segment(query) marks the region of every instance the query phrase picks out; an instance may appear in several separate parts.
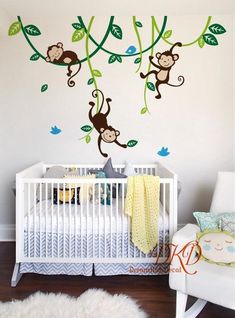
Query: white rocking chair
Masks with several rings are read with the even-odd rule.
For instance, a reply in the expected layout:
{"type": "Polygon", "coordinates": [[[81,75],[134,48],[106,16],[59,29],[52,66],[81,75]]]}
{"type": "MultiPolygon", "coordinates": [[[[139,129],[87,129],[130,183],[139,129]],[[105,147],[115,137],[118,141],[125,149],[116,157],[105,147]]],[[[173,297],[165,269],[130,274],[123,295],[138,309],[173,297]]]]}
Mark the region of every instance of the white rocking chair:
{"type": "MultiPolygon", "coordinates": [[[[178,257],[174,257],[171,264],[171,270],[169,277],[169,283],[171,288],[177,291],[176,308],[176,318],[195,318],[199,314],[206,304],[207,301],[235,310],[235,267],[221,266],[200,260],[192,266],[191,264],[189,271],[192,272],[196,271],[198,272],[194,275],[187,274],[183,269],[181,272],[173,272],[174,268],[181,268],[180,260],[178,257]],[[186,307],[188,294],[199,299],[186,312],[186,307]]],[[[210,210],[212,212],[218,213],[229,212],[235,212],[235,172],[219,172],[210,210]]],[[[188,224],[176,233],[173,238],[173,244],[178,245],[179,249],[184,247],[188,242],[196,240],[196,233],[200,231],[198,226],[192,224],[188,224]]]]}

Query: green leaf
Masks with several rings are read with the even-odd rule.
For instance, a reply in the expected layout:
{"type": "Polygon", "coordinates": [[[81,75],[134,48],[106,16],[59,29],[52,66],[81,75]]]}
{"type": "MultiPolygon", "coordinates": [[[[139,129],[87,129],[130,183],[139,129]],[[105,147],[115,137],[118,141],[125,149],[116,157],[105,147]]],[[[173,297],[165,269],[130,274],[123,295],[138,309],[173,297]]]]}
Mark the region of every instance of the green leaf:
{"type": "Polygon", "coordinates": [[[94,80],[93,78],[90,78],[87,83],[89,85],[93,84],[94,80]]]}
{"type": "Polygon", "coordinates": [[[133,147],[137,145],[138,141],[136,140],[129,140],[127,144],[128,147],[133,147]]]}
{"type": "Polygon", "coordinates": [[[108,62],[109,64],[113,63],[117,60],[117,56],[113,54],[113,55],[110,56],[108,62]]]}
{"type": "Polygon", "coordinates": [[[40,55],[36,53],[34,54],[30,57],[31,62],[32,61],[35,61],[39,59],[40,57],[40,55]]]}
{"type": "Polygon", "coordinates": [[[21,26],[20,22],[16,21],[17,22],[12,23],[9,28],[8,33],[9,37],[10,36],[16,35],[19,31],[20,33],[21,27],[21,26]]]}
{"type": "Polygon", "coordinates": [[[121,30],[120,26],[113,24],[111,30],[112,35],[118,39],[122,39],[122,28],[121,30]]]}
{"type": "Polygon", "coordinates": [[[143,26],[141,22],[140,21],[136,21],[135,24],[137,27],[142,27],[143,26]]]}
{"type": "Polygon", "coordinates": [[[81,130],[85,132],[88,132],[92,130],[92,127],[88,125],[85,125],[81,127],[81,130]]]}
{"type": "Polygon", "coordinates": [[[141,110],[141,114],[145,114],[147,111],[147,107],[143,107],[141,110]]]}
{"type": "Polygon", "coordinates": [[[172,33],[172,30],[168,30],[164,33],[163,38],[166,39],[168,38],[171,37],[172,33]]]}
{"type": "Polygon", "coordinates": [[[40,30],[34,25],[28,25],[24,27],[25,32],[29,35],[33,36],[37,36],[41,34],[40,30]]]}
{"type": "Polygon", "coordinates": [[[43,84],[41,88],[41,92],[45,92],[48,88],[48,84],[43,84]]]}
{"type": "Polygon", "coordinates": [[[102,73],[98,70],[96,69],[95,68],[92,72],[94,76],[98,77],[102,77],[102,73]]]}
{"type": "Polygon", "coordinates": [[[222,34],[226,32],[226,30],[222,25],[218,24],[213,24],[209,26],[209,30],[214,34],[222,34]]]}
{"type": "Polygon", "coordinates": [[[74,29],[79,30],[83,28],[81,24],[79,23],[73,23],[72,25],[74,29]]]}
{"type": "Polygon", "coordinates": [[[153,83],[151,82],[147,82],[147,86],[151,91],[155,91],[155,87],[153,83]]]}
{"type": "Polygon", "coordinates": [[[139,64],[141,62],[141,58],[136,58],[134,62],[135,64],[139,64]]]}
{"type": "Polygon", "coordinates": [[[205,42],[202,36],[201,36],[198,41],[198,44],[200,48],[204,48],[203,47],[205,44],[205,42]]]}
{"type": "Polygon", "coordinates": [[[90,135],[87,135],[85,140],[87,144],[91,141],[91,139],[90,135]]]}
{"type": "Polygon", "coordinates": [[[215,46],[218,45],[218,42],[216,38],[213,34],[211,34],[207,33],[209,34],[204,34],[203,37],[204,41],[209,45],[215,46]]]}
{"type": "Polygon", "coordinates": [[[82,40],[82,39],[85,35],[85,31],[82,27],[82,29],[76,29],[73,33],[72,38],[72,42],[76,42],[82,40]]]}
{"type": "Polygon", "coordinates": [[[116,55],[116,58],[119,63],[122,63],[122,57],[118,55],[116,55]]]}

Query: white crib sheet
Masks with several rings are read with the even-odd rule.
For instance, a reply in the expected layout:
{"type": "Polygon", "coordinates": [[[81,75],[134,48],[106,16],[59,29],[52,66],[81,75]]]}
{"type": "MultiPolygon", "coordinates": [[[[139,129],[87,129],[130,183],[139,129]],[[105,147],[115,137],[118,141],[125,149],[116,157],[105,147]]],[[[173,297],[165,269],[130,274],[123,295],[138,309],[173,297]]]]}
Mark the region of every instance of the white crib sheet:
{"type": "MultiPolygon", "coordinates": [[[[112,207],[109,205],[94,205],[94,213],[93,210],[93,204],[89,202],[89,204],[83,206],[74,204],[68,205],[70,204],[52,205],[52,200],[38,202],[35,206],[30,209],[29,218],[27,212],[24,219],[24,230],[29,231],[53,233],[60,233],[86,235],[88,234],[121,233],[119,232],[128,233],[128,218],[125,214],[121,199],[112,199],[113,203],[112,207]]],[[[165,230],[166,232],[169,228],[169,221],[167,211],[164,218],[163,207],[160,203],[159,218],[159,231],[165,230]]]]}

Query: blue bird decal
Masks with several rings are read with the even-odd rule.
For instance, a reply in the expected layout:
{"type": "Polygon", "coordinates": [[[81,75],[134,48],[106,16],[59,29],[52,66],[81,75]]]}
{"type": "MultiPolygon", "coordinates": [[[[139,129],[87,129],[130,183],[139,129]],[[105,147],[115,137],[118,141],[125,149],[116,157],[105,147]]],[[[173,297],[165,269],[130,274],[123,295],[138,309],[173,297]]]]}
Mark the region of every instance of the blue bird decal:
{"type": "Polygon", "coordinates": [[[156,153],[160,156],[164,156],[164,157],[169,155],[171,153],[169,152],[167,147],[165,148],[166,147],[162,147],[160,151],[159,151],[156,153]]]}
{"type": "Polygon", "coordinates": [[[61,133],[61,129],[56,126],[52,127],[51,126],[51,130],[50,133],[54,135],[56,135],[60,133],[61,133]]]}
{"type": "Polygon", "coordinates": [[[126,51],[125,53],[130,54],[132,54],[136,52],[136,47],[132,45],[130,46],[129,47],[126,51]]]}

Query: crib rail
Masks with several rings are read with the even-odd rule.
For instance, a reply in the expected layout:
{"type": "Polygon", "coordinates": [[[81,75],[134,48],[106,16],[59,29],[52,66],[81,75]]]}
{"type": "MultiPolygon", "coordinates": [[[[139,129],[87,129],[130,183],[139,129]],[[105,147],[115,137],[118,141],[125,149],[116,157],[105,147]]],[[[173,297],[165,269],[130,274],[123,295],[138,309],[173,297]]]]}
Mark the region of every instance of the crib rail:
{"type": "MultiPolygon", "coordinates": [[[[31,177],[29,173],[24,173],[24,178],[19,174],[17,178],[16,251],[16,262],[63,263],[147,263],[164,262],[168,255],[167,237],[171,237],[175,230],[174,219],[174,178],[169,177],[160,179],[161,214],[162,224],[159,228],[159,243],[152,253],[142,253],[131,241],[131,218],[125,214],[125,202],[127,179],[51,179],[43,178],[38,174],[31,177]]],[[[72,167],[81,175],[87,175],[90,168],[96,169],[103,168],[99,165],[85,166],[63,165],[68,169],[72,167]]],[[[134,165],[139,173],[157,175],[156,165],[134,165]]],[[[118,171],[123,172],[124,165],[114,166],[118,171]]],[[[44,165],[42,169],[46,170],[50,165],[44,165]]]]}

